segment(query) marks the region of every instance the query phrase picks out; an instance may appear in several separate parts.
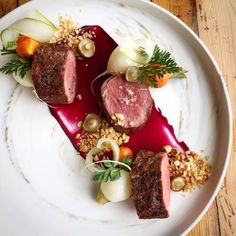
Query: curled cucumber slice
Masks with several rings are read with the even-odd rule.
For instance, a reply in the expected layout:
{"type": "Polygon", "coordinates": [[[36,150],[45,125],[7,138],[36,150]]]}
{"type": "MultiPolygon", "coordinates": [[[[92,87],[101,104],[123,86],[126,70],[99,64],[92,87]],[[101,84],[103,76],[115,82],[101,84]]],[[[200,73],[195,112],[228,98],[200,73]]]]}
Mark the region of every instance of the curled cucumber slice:
{"type": "Polygon", "coordinates": [[[6,29],[1,32],[1,40],[4,48],[8,50],[15,50],[17,46],[16,43],[17,40],[19,36],[19,33],[12,31],[8,29],[6,29]]]}
{"type": "Polygon", "coordinates": [[[53,27],[39,20],[31,18],[25,18],[20,20],[19,20],[14,23],[8,27],[8,30],[23,35],[27,36],[37,41],[42,42],[48,42],[54,34],[55,30],[53,27]]]}
{"type": "Polygon", "coordinates": [[[56,26],[51,22],[53,21],[51,21],[45,16],[37,9],[34,9],[33,17],[31,17],[37,20],[41,21],[49,25],[53,28],[56,29],[56,26]]]}

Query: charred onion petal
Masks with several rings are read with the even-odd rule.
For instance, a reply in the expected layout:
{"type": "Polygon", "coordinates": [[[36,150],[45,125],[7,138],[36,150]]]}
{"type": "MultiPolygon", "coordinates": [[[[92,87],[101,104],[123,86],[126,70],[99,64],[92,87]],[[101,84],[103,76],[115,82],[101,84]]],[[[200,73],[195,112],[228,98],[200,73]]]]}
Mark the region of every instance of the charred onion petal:
{"type": "Polygon", "coordinates": [[[84,57],[88,58],[92,57],[95,53],[95,44],[91,39],[85,38],[81,40],[78,46],[78,48],[80,52],[84,57]]]}
{"type": "Polygon", "coordinates": [[[180,176],[177,177],[174,177],[171,181],[171,188],[172,190],[177,192],[182,190],[184,187],[186,183],[185,180],[186,179],[180,176]]]}
{"type": "Polygon", "coordinates": [[[134,66],[130,66],[130,68],[129,66],[126,72],[126,80],[129,82],[137,82],[138,72],[138,67],[134,66]]]}
{"type": "Polygon", "coordinates": [[[82,126],[84,130],[91,133],[96,131],[100,128],[101,124],[101,120],[100,120],[99,116],[93,113],[89,113],[85,118],[83,122],[83,125],[82,126]]]}

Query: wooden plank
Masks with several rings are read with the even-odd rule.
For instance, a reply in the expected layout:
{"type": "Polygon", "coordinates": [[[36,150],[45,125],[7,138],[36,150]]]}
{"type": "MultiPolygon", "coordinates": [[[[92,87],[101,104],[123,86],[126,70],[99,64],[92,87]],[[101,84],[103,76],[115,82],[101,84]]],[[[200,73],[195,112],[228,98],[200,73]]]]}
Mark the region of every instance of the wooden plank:
{"type": "Polygon", "coordinates": [[[228,88],[231,99],[233,113],[234,135],[233,147],[232,154],[227,174],[222,188],[217,198],[218,209],[219,213],[220,231],[221,235],[236,235],[236,66],[236,23],[236,0],[226,0],[223,2],[220,0],[213,0],[209,1],[197,0],[199,34],[201,39],[203,40],[210,50],[218,63],[221,69],[228,88]]]}
{"type": "Polygon", "coordinates": [[[188,235],[189,236],[219,236],[220,234],[219,222],[218,211],[217,203],[215,200],[207,212],[201,220],[192,230],[188,235]]]}
{"type": "Polygon", "coordinates": [[[1,0],[0,3],[0,18],[4,16],[6,14],[12,10],[17,7],[17,0],[1,0]]]}
{"type": "MultiPolygon", "coordinates": [[[[169,0],[154,0],[151,2],[153,2],[163,7],[171,12],[178,17],[197,33],[203,29],[201,28],[199,29],[197,17],[198,16],[197,11],[200,8],[196,8],[196,2],[193,0],[175,0],[177,1],[169,0]]],[[[220,230],[218,222],[219,222],[218,213],[217,203],[215,200],[214,202],[210,208],[200,222],[196,226],[188,235],[191,236],[209,235],[209,236],[213,235],[215,236],[220,235],[220,230]]],[[[207,1],[211,1],[213,0],[209,0],[207,1]]]]}
{"type": "Polygon", "coordinates": [[[185,23],[196,33],[198,33],[197,20],[197,16],[196,9],[195,0],[152,0],[152,2],[157,4],[173,13],[173,14],[179,18],[185,23]]]}

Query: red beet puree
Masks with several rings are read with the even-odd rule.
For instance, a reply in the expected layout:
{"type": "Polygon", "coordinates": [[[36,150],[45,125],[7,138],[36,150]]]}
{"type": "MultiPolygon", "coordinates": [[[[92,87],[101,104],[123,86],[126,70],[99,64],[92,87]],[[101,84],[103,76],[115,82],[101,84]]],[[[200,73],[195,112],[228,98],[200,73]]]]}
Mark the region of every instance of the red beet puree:
{"type": "MultiPolygon", "coordinates": [[[[75,137],[77,133],[82,131],[77,126],[78,122],[84,119],[86,113],[95,113],[100,114],[101,110],[98,102],[99,96],[95,97],[94,96],[91,90],[91,84],[95,77],[106,70],[107,62],[111,53],[116,47],[117,45],[113,39],[99,26],[86,26],[82,28],[86,31],[94,31],[96,35],[94,39],[96,50],[95,55],[91,58],[80,60],[77,61],[77,75],[78,79],[77,84],[77,96],[72,104],[62,105],[55,105],[49,109],[54,117],[55,117],[74,146],[78,151],[77,143],[78,141],[75,137]]],[[[162,115],[160,110],[158,110],[154,107],[150,116],[147,122],[143,128],[130,136],[130,142],[125,145],[129,146],[135,152],[140,149],[145,149],[155,151],[159,151],[162,146],[169,145],[179,148],[182,152],[188,149],[187,145],[183,142],[179,142],[176,138],[174,133],[173,126],[169,125],[167,119],[162,115]]],[[[96,81],[93,86],[96,94],[100,94],[100,88],[102,83],[107,77],[103,77],[96,81]]]]}

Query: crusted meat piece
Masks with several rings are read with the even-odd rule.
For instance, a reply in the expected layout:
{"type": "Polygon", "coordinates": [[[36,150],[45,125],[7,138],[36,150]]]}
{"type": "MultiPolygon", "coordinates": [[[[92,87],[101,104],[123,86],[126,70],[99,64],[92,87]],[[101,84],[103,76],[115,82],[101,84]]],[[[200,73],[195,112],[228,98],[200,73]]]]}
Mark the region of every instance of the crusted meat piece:
{"type": "Polygon", "coordinates": [[[105,110],[105,113],[113,126],[120,132],[130,133],[142,127],[146,122],[150,114],[152,109],[153,103],[148,87],[144,85],[139,82],[130,82],[126,81],[124,77],[118,76],[114,76],[104,82],[102,86],[101,91],[103,102],[103,106],[105,110]]]}
{"type": "Polygon", "coordinates": [[[131,174],[131,197],[134,201],[137,212],[140,219],[161,218],[165,218],[169,217],[170,186],[170,180],[169,159],[166,153],[162,152],[157,153],[149,151],[144,150],[140,150],[137,154],[137,156],[133,163],[131,174]]]}
{"type": "Polygon", "coordinates": [[[74,99],[76,91],[76,60],[73,51],[68,47],[64,45],[49,44],[45,43],[40,46],[36,51],[34,55],[32,67],[32,76],[34,85],[38,96],[42,100],[48,103],[52,103],[63,104],[72,103],[74,99]]]}

